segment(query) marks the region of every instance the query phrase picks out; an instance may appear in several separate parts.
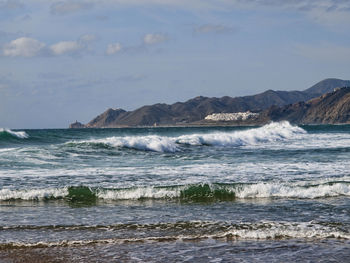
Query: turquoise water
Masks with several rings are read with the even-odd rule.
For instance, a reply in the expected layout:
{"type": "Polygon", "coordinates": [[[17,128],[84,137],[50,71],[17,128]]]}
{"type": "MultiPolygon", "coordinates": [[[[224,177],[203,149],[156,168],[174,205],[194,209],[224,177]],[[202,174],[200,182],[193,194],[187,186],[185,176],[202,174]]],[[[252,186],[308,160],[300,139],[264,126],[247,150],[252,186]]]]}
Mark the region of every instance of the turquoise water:
{"type": "Polygon", "coordinates": [[[65,255],[73,261],[93,261],[94,257],[104,261],[117,260],[135,262],[143,261],[162,262],[166,261],[231,262],[235,260],[242,262],[281,262],[281,260],[343,261],[349,257],[350,233],[350,125],[296,126],[283,122],[259,127],[226,127],[172,128],[21,130],[0,129],[0,256],[17,250],[30,249],[54,255],[65,255]]]}

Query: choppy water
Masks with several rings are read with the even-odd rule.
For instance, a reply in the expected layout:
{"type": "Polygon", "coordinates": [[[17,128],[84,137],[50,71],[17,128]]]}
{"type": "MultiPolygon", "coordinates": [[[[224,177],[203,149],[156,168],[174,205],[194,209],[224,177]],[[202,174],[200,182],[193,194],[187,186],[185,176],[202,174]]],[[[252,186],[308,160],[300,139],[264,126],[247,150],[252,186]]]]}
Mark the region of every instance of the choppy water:
{"type": "Polygon", "coordinates": [[[313,262],[346,261],[350,255],[349,247],[350,243],[350,126],[293,126],[286,122],[259,127],[161,128],[54,130],[20,130],[0,129],[0,260],[10,260],[14,255],[45,254],[58,257],[63,255],[73,261],[80,262],[117,260],[131,262],[197,261],[202,262],[278,262],[299,260],[313,262]]]}

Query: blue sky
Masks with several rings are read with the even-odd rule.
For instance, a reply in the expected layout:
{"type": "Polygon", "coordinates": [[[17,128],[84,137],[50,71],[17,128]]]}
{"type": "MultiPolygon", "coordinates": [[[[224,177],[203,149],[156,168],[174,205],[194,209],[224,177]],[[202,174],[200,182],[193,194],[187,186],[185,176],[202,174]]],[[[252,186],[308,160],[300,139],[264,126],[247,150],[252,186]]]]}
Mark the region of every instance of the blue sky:
{"type": "Polygon", "coordinates": [[[44,0],[0,0],[0,127],[13,128],[63,128],[75,120],[85,123],[109,107],[131,110],[143,105],[161,102],[170,103],[186,100],[199,95],[220,97],[250,95],[270,89],[281,90],[303,90],[325,78],[332,77],[350,80],[350,0],[344,0],[139,0],[74,0],[66,1],[44,0]]]}

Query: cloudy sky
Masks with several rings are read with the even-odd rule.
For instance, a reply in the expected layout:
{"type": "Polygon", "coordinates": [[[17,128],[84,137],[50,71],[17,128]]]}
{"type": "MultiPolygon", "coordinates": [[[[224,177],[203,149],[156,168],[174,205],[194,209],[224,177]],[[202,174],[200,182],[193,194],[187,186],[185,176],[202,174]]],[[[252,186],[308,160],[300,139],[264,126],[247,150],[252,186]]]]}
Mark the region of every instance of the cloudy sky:
{"type": "Polygon", "coordinates": [[[78,0],[61,1],[51,0],[0,0],[0,127],[13,128],[64,128],[76,120],[86,123],[98,114],[110,107],[131,110],[143,105],[160,102],[171,103],[183,101],[199,95],[220,97],[225,95],[238,96],[254,94],[268,89],[283,90],[302,90],[325,78],[331,77],[350,79],[350,0],[344,0],[78,0]]]}

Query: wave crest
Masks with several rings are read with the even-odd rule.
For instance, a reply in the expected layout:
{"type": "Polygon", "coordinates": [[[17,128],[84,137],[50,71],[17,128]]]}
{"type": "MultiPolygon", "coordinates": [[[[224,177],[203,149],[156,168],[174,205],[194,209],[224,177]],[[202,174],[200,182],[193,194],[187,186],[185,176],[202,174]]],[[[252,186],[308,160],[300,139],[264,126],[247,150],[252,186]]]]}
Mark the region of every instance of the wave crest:
{"type": "Polygon", "coordinates": [[[21,189],[17,190],[5,189],[0,190],[0,200],[41,200],[56,199],[60,199],[64,197],[65,196],[67,196],[68,192],[67,188],[53,188],[49,189],[21,189]]]}
{"type": "Polygon", "coordinates": [[[148,136],[136,136],[116,137],[116,136],[100,139],[94,139],[86,141],[78,141],[66,143],[66,145],[72,145],[70,146],[81,145],[86,145],[99,148],[111,148],[109,147],[118,148],[125,148],[144,151],[165,152],[175,152],[180,150],[177,145],[173,139],[169,137],[165,137],[154,135],[150,135],[148,136]]]}
{"type": "Polygon", "coordinates": [[[10,138],[14,138],[25,139],[29,137],[29,135],[24,131],[13,131],[9,129],[0,128],[0,139],[3,138],[3,139],[10,138]]]}
{"type": "Polygon", "coordinates": [[[304,239],[339,239],[350,240],[350,233],[346,230],[349,224],[336,222],[329,222],[329,223],[313,221],[305,222],[281,222],[271,221],[234,223],[209,221],[180,221],[172,223],[136,224],[127,224],[88,226],[81,225],[63,226],[17,226],[0,230],[30,230],[32,231],[45,229],[53,231],[70,231],[74,230],[87,231],[92,231],[96,230],[103,231],[110,231],[125,232],[123,236],[100,239],[71,240],[43,241],[35,243],[18,242],[0,243],[0,249],[25,248],[25,247],[40,248],[49,247],[72,246],[94,244],[115,244],[149,242],[164,242],[181,240],[186,241],[200,240],[209,238],[214,239],[239,240],[259,240],[304,239]]]}
{"type": "Polygon", "coordinates": [[[71,202],[82,202],[93,203],[100,199],[101,200],[121,201],[126,200],[175,200],[197,202],[233,201],[237,199],[281,198],[309,199],[333,197],[344,196],[350,196],[350,182],[332,182],[326,183],[303,186],[291,183],[287,184],[269,183],[239,183],[233,184],[209,183],[185,185],[165,186],[150,186],[114,189],[102,188],[92,188],[85,186],[73,186],[61,188],[43,189],[14,190],[4,189],[0,190],[0,201],[13,200],[39,200],[62,199],[71,202]]]}
{"type": "Polygon", "coordinates": [[[179,137],[176,142],[181,144],[196,145],[226,146],[235,146],[256,145],[256,144],[290,139],[299,134],[304,134],[307,132],[301,128],[296,126],[292,126],[289,122],[285,121],[284,122],[272,123],[259,128],[252,129],[241,131],[229,132],[221,132],[205,134],[200,134],[184,135],[179,137]]]}
{"type": "Polygon", "coordinates": [[[198,146],[204,145],[215,146],[229,146],[233,147],[249,145],[255,145],[263,143],[290,139],[298,135],[307,133],[301,127],[293,126],[288,122],[280,122],[278,123],[272,123],[259,128],[255,128],[242,131],[224,132],[214,132],[203,134],[196,134],[184,135],[176,137],[172,137],[153,135],[116,137],[116,136],[100,139],[94,139],[86,141],[78,141],[66,143],[70,145],[85,145],[104,148],[112,147],[119,148],[126,148],[145,151],[166,152],[174,152],[181,151],[181,146],[187,145],[198,146]]]}

